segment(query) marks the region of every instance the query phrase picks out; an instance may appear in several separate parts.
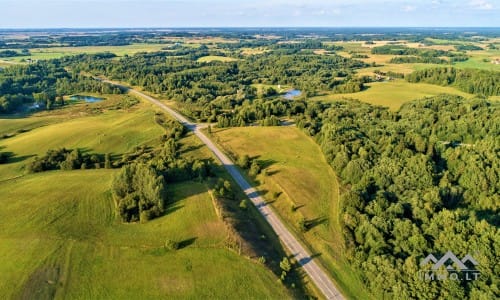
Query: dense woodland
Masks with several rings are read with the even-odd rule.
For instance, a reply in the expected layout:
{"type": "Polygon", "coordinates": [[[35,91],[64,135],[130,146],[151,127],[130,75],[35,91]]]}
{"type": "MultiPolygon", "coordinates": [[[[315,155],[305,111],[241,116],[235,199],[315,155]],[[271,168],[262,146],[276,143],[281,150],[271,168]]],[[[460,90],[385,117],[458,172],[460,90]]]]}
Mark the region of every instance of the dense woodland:
{"type": "Polygon", "coordinates": [[[500,104],[479,99],[469,100],[454,96],[444,95],[405,104],[397,114],[378,107],[353,101],[333,103],[327,107],[320,107],[299,117],[298,125],[310,132],[313,124],[322,123],[320,131],[315,135],[327,159],[348,190],[342,196],[341,220],[350,260],[361,271],[370,290],[389,298],[454,299],[498,299],[498,271],[496,263],[500,256],[499,207],[500,197],[500,121],[497,117],[500,113],[500,104]],[[449,250],[462,257],[471,252],[480,263],[481,278],[473,282],[448,281],[423,281],[417,277],[420,260],[430,253],[444,253],[449,250]]]}
{"type": "Polygon", "coordinates": [[[500,95],[500,72],[482,70],[466,69],[465,70],[450,67],[446,68],[433,68],[416,71],[406,76],[406,80],[410,82],[423,82],[445,86],[452,85],[463,91],[468,93],[486,96],[500,95]]]}

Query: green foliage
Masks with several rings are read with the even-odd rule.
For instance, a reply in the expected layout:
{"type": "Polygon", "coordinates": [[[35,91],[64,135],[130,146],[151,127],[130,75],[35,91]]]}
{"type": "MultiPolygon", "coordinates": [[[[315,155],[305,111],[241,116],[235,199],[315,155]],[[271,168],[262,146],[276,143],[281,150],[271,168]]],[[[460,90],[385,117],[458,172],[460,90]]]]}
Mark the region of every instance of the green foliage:
{"type": "Polygon", "coordinates": [[[240,203],[239,205],[240,209],[245,210],[249,209],[248,208],[247,200],[245,199],[243,199],[240,203]]]}
{"type": "Polygon", "coordinates": [[[165,243],[165,249],[172,251],[173,250],[178,250],[180,246],[180,244],[176,241],[169,239],[167,239],[165,243]]]}
{"type": "Polygon", "coordinates": [[[458,56],[462,55],[451,51],[438,50],[426,48],[418,49],[420,48],[411,48],[404,45],[399,45],[390,44],[382,46],[373,47],[371,51],[372,54],[400,55],[406,55],[424,57],[430,58],[431,57],[435,58],[443,56],[452,57],[458,56]]]}
{"type": "Polygon", "coordinates": [[[414,83],[421,82],[435,84],[445,86],[452,85],[465,92],[469,93],[489,96],[494,95],[500,95],[500,73],[493,71],[466,69],[457,69],[450,67],[448,68],[435,68],[416,71],[406,76],[406,80],[414,83]]]}
{"type": "Polygon", "coordinates": [[[40,108],[52,109],[55,104],[64,105],[64,101],[56,102],[56,95],[60,96],[79,92],[114,93],[121,93],[121,90],[107,83],[76,74],[71,74],[57,61],[44,61],[34,64],[14,66],[0,70],[0,113],[11,113],[21,109],[34,103],[40,108]]]}
{"type": "Polygon", "coordinates": [[[469,44],[461,44],[459,45],[455,45],[456,50],[459,51],[479,51],[484,49],[480,47],[475,45],[469,44]]]}
{"type": "Polygon", "coordinates": [[[123,222],[134,222],[138,221],[145,222],[159,216],[164,212],[165,194],[166,185],[163,176],[157,174],[155,170],[147,166],[140,164],[132,164],[124,166],[114,179],[112,188],[117,204],[119,214],[123,222]]]}
{"type": "Polygon", "coordinates": [[[249,172],[249,174],[252,178],[253,177],[257,176],[261,171],[261,168],[258,162],[254,159],[251,164],[249,172]]]}
{"type": "Polygon", "coordinates": [[[292,267],[290,262],[288,258],[287,257],[283,257],[282,261],[280,263],[280,268],[285,272],[290,272],[292,267]]]}
{"type": "Polygon", "coordinates": [[[333,90],[336,93],[354,93],[362,91],[364,88],[364,83],[359,80],[350,80],[346,82],[335,86],[333,90]]]}
{"type": "MultiPolygon", "coordinates": [[[[315,120],[323,125],[316,137],[327,159],[349,189],[342,196],[341,220],[346,244],[351,262],[359,269],[372,292],[390,297],[415,297],[446,298],[452,295],[463,298],[488,297],[499,282],[494,276],[494,263],[499,256],[498,249],[492,246],[498,238],[498,205],[500,190],[500,169],[499,142],[500,128],[497,118],[490,117],[500,114],[500,104],[480,99],[467,100],[455,96],[444,95],[407,103],[397,113],[391,113],[386,109],[356,102],[335,102],[322,112],[317,111],[315,120]],[[431,283],[415,279],[419,269],[418,262],[431,253],[444,253],[449,250],[460,256],[474,252],[481,260],[481,278],[471,283],[453,284],[439,281],[431,283]]],[[[311,118],[305,115],[302,120],[311,118]]]]}
{"type": "Polygon", "coordinates": [[[243,169],[248,169],[250,166],[250,159],[248,155],[246,154],[244,155],[243,155],[238,158],[238,163],[237,161],[238,166],[239,166],[243,169]]]}
{"type": "Polygon", "coordinates": [[[303,232],[307,232],[309,228],[308,229],[308,225],[307,222],[305,218],[301,218],[298,223],[298,225],[299,229],[303,232]]]}
{"type": "Polygon", "coordinates": [[[79,149],[69,150],[71,149],[60,148],[62,149],[48,150],[45,156],[35,158],[35,160],[28,164],[27,167],[28,172],[33,173],[51,170],[70,170],[92,168],[98,169],[103,161],[103,156],[98,154],[82,154],[79,149]]]}
{"type": "MultiPolygon", "coordinates": [[[[214,196],[217,197],[228,199],[234,199],[235,195],[231,184],[229,181],[221,179],[220,179],[214,187],[214,196]]],[[[244,205],[246,206],[246,202],[244,205]]]]}
{"type": "MultiPolygon", "coordinates": [[[[342,57],[334,54],[321,56],[306,52],[282,49],[283,55],[272,53],[250,56],[245,59],[232,62],[198,62],[197,58],[208,55],[208,49],[184,49],[171,52],[142,53],[118,60],[87,55],[64,59],[63,64],[71,66],[73,70],[103,74],[107,77],[141,86],[147,91],[163,95],[182,104],[182,111],[194,119],[213,122],[217,121],[219,127],[242,126],[256,120],[262,120],[266,117],[277,114],[267,110],[265,115],[255,116],[231,115],[231,111],[246,102],[256,100],[256,89],[250,85],[254,83],[291,85],[310,94],[320,89],[331,89],[336,83],[335,77],[344,77],[353,73],[353,69],[365,66],[363,62],[342,57]]],[[[271,97],[278,92],[272,88],[266,88],[263,97],[271,97]]]]}
{"type": "Polygon", "coordinates": [[[13,50],[3,50],[1,51],[0,52],[0,58],[4,58],[20,56],[29,55],[29,51],[21,53],[13,50]]]}

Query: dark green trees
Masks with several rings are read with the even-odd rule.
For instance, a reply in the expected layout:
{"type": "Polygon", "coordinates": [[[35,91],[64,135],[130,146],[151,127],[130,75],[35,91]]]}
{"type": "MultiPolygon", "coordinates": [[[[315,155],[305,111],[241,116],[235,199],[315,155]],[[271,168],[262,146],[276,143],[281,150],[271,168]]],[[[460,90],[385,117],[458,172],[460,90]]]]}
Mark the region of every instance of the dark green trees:
{"type": "Polygon", "coordinates": [[[497,229],[500,223],[498,216],[500,188],[500,139],[500,123],[495,116],[500,114],[500,106],[497,102],[478,99],[466,100],[457,96],[444,95],[405,104],[397,113],[354,101],[334,102],[322,112],[306,109],[307,114],[299,117],[297,124],[308,132],[315,122],[323,124],[316,136],[328,160],[343,182],[347,190],[341,197],[341,221],[348,255],[351,261],[363,274],[370,290],[376,294],[392,298],[494,298],[497,283],[494,265],[500,255],[499,248],[492,247],[500,237],[497,229]],[[462,257],[468,253],[481,260],[481,278],[472,282],[427,282],[418,279],[419,261],[431,253],[444,254],[449,250],[462,257]]]}
{"type": "Polygon", "coordinates": [[[157,174],[154,169],[142,164],[131,164],[123,167],[114,179],[112,187],[120,216],[124,222],[133,222],[138,221],[145,222],[162,214],[164,210],[165,197],[165,182],[162,176],[157,174]]]}
{"type": "Polygon", "coordinates": [[[500,95],[500,72],[492,71],[468,69],[457,69],[451,67],[447,68],[442,68],[426,69],[414,72],[406,76],[406,80],[410,82],[423,82],[445,86],[449,85],[453,85],[463,91],[468,93],[489,96],[496,95],[500,95]]]}

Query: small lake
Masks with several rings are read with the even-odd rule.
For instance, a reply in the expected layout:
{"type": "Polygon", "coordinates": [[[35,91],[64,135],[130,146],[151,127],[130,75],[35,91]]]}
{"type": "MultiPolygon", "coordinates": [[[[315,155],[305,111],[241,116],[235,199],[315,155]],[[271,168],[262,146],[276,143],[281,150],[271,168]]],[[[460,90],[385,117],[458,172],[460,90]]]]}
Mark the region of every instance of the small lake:
{"type": "Polygon", "coordinates": [[[104,98],[99,98],[91,96],[79,95],[74,95],[70,97],[70,100],[84,101],[88,103],[92,103],[97,102],[104,100],[104,98]]]}
{"type": "Polygon", "coordinates": [[[291,100],[296,97],[300,96],[302,94],[300,90],[293,89],[288,91],[284,94],[284,98],[290,100],[291,100]]]}

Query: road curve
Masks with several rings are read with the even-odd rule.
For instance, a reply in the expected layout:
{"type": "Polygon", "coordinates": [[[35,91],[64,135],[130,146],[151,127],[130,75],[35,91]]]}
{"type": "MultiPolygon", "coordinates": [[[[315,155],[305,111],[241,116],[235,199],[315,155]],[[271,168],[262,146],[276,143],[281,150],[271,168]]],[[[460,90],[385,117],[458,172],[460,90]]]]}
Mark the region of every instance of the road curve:
{"type": "MultiPolygon", "coordinates": [[[[175,111],[156,99],[139,91],[129,88],[130,93],[137,95],[159,107],[171,115],[194,133],[214,154],[221,162],[225,168],[271,226],[281,241],[307,273],[311,280],[323,294],[328,299],[345,299],[325,272],[321,269],[308,252],[298,241],[284,225],[273,210],[268,206],[266,202],[241,174],[233,162],[202,132],[200,127],[195,123],[191,122],[182,115],[175,111]]],[[[113,84],[117,83],[106,81],[113,84]]]]}

